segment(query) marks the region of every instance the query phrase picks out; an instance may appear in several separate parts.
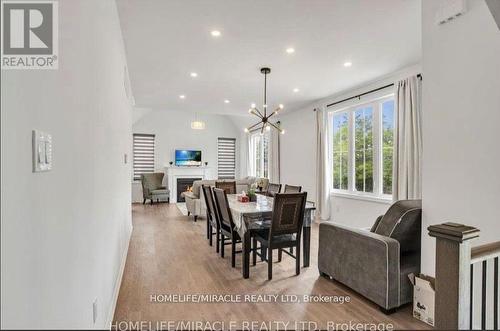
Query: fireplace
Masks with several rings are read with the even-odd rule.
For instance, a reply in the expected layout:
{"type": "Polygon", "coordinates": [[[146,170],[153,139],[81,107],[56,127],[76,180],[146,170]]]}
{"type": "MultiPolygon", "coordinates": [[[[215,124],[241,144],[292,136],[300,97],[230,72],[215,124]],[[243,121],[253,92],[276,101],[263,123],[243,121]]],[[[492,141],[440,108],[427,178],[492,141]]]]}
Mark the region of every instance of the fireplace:
{"type": "Polygon", "coordinates": [[[185,202],[185,200],[181,193],[185,192],[190,190],[192,186],[194,181],[203,179],[201,178],[177,178],[177,192],[176,190],[177,196],[177,202],[185,202]]]}

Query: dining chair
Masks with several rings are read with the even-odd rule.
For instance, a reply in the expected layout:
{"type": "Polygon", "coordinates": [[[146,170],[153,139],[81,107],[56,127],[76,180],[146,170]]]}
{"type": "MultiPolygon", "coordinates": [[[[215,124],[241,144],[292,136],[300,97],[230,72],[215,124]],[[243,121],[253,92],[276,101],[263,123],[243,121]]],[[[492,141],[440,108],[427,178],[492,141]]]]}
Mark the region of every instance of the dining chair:
{"type": "Polygon", "coordinates": [[[269,182],[267,190],[267,194],[270,196],[274,196],[275,194],[280,193],[282,184],[270,183],[269,182]]]}
{"type": "Polygon", "coordinates": [[[301,186],[297,186],[289,185],[285,184],[284,193],[300,193],[302,189],[302,187],[301,186]]]}
{"type": "Polygon", "coordinates": [[[220,229],[220,223],[219,218],[217,213],[213,195],[211,187],[208,185],[203,185],[203,183],[201,188],[204,196],[206,206],[207,220],[207,238],[209,241],[209,245],[212,246],[213,240],[213,235],[216,234],[216,252],[219,253],[220,229]]]}
{"type": "Polygon", "coordinates": [[[229,206],[227,198],[227,194],[225,190],[221,188],[214,188],[213,192],[215,196],[216,208],[217,209],[220,222],[220,249],[221,257],[224,257],[225,245],[231,245],[231,263],[232,267],[235,267],[235,257],[237,253],[241,253],[243,251],[236,251],[236,244],[241,242],[240,236],[236,230],[235,226],[229,206]],[[231,241],[226,244],[226,240],[231,241]]]}
{"type": "Polygon", "coordinates": [[[307,199],[307,192],[301,193],[279,193],[275,195],[270,229],[256,233],[255,238],[267,251],[266,258],[268,265],[268,279],[272,280],[272,253],[274,249],[278,249],[278,262],[281,261],[283,252],[296,259],[296,275],[300,275],[300,245],[305,206],[307,199]],[[283,249],[295,247],[295,255],[283,249]]]}
{"type": "Polygon", "coordinates": [[[236,181],[216,181],[215,183],[215,187],[218,188],[223,189],[226,193],[227,194],[235,194],[237,193],[236,188],[236,181]]]}

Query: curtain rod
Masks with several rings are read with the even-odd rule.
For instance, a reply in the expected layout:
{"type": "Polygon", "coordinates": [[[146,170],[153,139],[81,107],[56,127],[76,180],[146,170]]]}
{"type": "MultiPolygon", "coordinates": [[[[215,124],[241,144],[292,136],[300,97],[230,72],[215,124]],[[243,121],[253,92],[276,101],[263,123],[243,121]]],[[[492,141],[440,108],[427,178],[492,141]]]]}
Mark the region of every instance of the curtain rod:
{"type": "MultiPolygon", "coordinates": [[[[392,83],[366,92],[338,101],[328,104],[327,103],[327,108],[353,99],[359,98],[365,95],[370,94],[374,92],[385,89],[389,87],[394,86],[395,83],[392,83]]],[[[422,74],[418,74],[417,77],[418,78],[421,80],[422,80],[422,74]]],[[[316,111],[316,110],[317,109],[313,110],[316,111]]]]}

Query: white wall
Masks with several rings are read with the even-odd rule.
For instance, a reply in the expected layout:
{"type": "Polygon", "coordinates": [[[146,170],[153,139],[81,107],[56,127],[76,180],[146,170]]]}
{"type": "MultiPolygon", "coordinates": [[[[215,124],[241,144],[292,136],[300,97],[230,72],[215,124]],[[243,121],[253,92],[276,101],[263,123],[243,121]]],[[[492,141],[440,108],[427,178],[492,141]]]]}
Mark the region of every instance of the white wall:
{"type": "Polygon", "coordinates": [[[116,287],[131,230],[130,177],[130,164],[124,164],[124,155],[129,149],[131,141],[131,106],[124,93],[123,75],[125,62],[124,50],[115,1],[59,1],[59,70],[2,71],[1,154],[1,328],[104,328],[112,311],[116,287]],[[40,129],[53,135],[53,170],[45,173],[32,173],[31,129],[40,129]],[[92,303],[97,298],[97,324],[92,322],[92,303]]]}
{"type": "Polygon", "coordinates": [[[424,74],[423,95],[423,127],[424,149],[423,174],[423,231],[422,272],[434,275],[435,239],[428,236],[426,228],[430,225],[447,221],[452,221],[475,226],[481,230],[480,237],[476,244],[500,240],[500,211],[498,207],[500,200],[500,177],[498,173],[500,158],[498,127],[500,120],[500,32],[483,0],[466,1],[469,9],[466,14],[447,24],[438,27],[434,22],[434,13],[439,2],[431,1],[423,1],[423,70],[424,74]]]}
{"type": "MultiPolygon", "coordinates": [[[[217,173],[217,138],[221,137],[236,138],[237,156],[237,164],[236,169],[237,179],[239,176],[239,144],[240,133],[238,129],[228,117],[223,115],[198,114],[197,118],[205,122],[206,126],[205,130],[193,130],[190,126],[195,117],[194,113],[190,112],[163,110],[155,110],[148,113],[135,122],[132,129],[134,133],[146,133],[155,134],[155,167],[157,171],[164,171],[164,167],[171,161],[175,162],[175,149],[193,149],[202,151],[202,162],[206,161],[211,169],[212,177],[216,179],[217,173]]],[[[132,198],[134,202],[142,202],[142,189],[140,183],[134,182],[132,185],[132,198]]]]}
{"type": "MultiPolygon", "coordinates": [[[[316,116],[312,109],[320,105],[324,105],[389,84],[395,81],[421,72],[421,66],[417,64],[402,69],[373,81],[336,94],[323,99],[303,109],[287,113],[286,109],[279,118],[286,133],[280,136],[281,148],[281,182],[285,183],[302,185],[308,193],[308,200],[316,201],[316,116]]],[[[362,200],[337,196],[331,196],[331,220],[337,222],[356,227],[370,227],[378,216],[385,213],[390,205],[386,202],[362,200]]],[[[244,127],[256,121],[253,117],[240,117],[232,117],[232,119],[236,126],[243,132],[244,127]]],[[[247,150],[245,134],[242,134],[241,159],[245,161],[247,150]]],[[[246,173],[246,164],[242,163],[242,173],[246,173]]]]}

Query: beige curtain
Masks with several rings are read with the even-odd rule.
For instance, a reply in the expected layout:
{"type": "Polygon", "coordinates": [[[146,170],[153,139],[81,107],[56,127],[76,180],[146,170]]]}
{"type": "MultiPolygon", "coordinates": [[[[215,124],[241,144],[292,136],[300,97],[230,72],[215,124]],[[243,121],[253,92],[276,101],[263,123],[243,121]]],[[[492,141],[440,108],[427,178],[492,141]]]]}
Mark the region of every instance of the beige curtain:
{"type": "Polygon", "coordinates": [[[395,83],[395,107],[396,124],[394,138],[394,155],[393,178],[393,197],[394,201],[408,199],[421,199],[422,189],[421,185],[422,179],[422,155],[423,149],[422,134],[421,93],[421,80],[417,76],[413,76],[395,83]]]}
{"type": "Polygon", "coordinates": [[[317,152],[316,161],[316,185],[317,207],[317,214],[321,220],[328,220],[330,217],[330,190],[332,181],[330,180],[331,176],[329,168],[329,155],[328,114],[324,107],[315,109],[316,115],[317,152]]]}
{"type": "Polygon", "coordinates": [[[270,182],[275,183],[280,183],[280,132],[272,127],[269,133],[269,149],[268,153],[269,161],[269,178],[270,182]]]}

